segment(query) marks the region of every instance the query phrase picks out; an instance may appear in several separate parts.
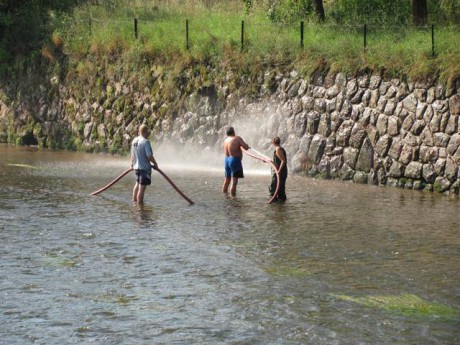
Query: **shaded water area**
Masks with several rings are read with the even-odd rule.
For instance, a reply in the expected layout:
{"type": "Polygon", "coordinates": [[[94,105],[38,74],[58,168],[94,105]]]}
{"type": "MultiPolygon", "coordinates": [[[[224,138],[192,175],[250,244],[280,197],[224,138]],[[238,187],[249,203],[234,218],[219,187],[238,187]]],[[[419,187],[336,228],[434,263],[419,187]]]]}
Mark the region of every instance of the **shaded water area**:
{"type": "Polygon", "coordinates": [[[290,176],[287,182],[288,201],[284,204],[266,204],[270,176],[267,166],[248,165],[250,158],[245,157],[246,177],[240,182],[237,198],[227,197],[220,192],[223,171],[220,165],[175,166],[159,154],[159,165],[196,204],[190,207],[157,173],[147,190],[145,206],[137,206],[130,201],[134,176],[129,175],[98,197],[87,195],[103,186],[129,167],[127,158],[104,155],[35,150],[0,145],[0,344],[394,344],[457,344],[460,340],[460,290],[459,286],[460,198],[436,194],[290,176]]]}

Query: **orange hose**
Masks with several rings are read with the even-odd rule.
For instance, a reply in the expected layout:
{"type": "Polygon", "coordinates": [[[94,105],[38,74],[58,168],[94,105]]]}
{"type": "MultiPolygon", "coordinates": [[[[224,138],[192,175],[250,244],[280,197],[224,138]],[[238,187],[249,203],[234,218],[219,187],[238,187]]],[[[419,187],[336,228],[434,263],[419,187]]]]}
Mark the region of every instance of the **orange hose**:
{"type": "Polygon", "coordinates": [[[272,161],[265,157],[261,157],[253,154],[248,151],[243,149],[244,152],[251,157],[262,161],[263,162],[268,164],[271,165],[271,166],[275,172],[277,180],[276,188],[274,193],[272,197],[268,202],[269,204],[273,202],[277,197],[279,192],[280,178],[279,173],[275,165],[272,161]]]}
{"type": "Polygon", "coordinates": [[[120,175],[114,180],[108,184],[104,187],[90,194],[93,195],[97,195],[100,193],[101,193],[112,186],[113,185],[130,172],[134,170],[131,168],[127,170],[120,175]]]}
{"type": "Polygon", "coordinates": [[[182,197],[192,205],[195,203],[185,195],[171,180],[164,172],[157,167],[156,168],[152,168],[154,169],[160,173],[170,184],[182,197]]]}

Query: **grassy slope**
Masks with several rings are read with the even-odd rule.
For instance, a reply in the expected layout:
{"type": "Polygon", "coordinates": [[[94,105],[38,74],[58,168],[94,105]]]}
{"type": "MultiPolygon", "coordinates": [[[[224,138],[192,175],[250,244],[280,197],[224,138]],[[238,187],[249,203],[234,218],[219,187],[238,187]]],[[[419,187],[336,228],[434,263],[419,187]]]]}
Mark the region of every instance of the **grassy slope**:
{"type": "Polygon", "coordinates": [[[238,73],[247,73],[246,69],[257,69],[267,65],[290,65],[306,75],[320,68],[335,72],[342,71],[353,74],[361,70],[381,71],[390,76],[400,77],[405,76],[415,79],[438,79],[447,83],[460,77],[460,65],[457,60],[460,55],[460,29],[436,27],[435,42],[436,56],[431,55],[431,29],[368,27],[366,52],[363,46],[363,28],[361,24],[354,26],[335,26],[327,24],[305,23],[304,48],[300,47],[300,25],[280,25],[270,22],[263,11],[256,9],[250,14],[245,14],[241,1],[231,1],[226,6],[218,3],[213,6],[196,5],[176,6],[173,1],[168,1],[169,6],[144,5],[114,10],[96,6],[77,9],[73,19],[58,25],[57,34],[63,37],[66,51],[77,64],[78,68],[84,73],[85,58],[90,54],[114,60],[120,59],[131,66],[145,62],[165,63],[173,70],[179,70],[191,61],[209,63],[215,66],[223,66],[238,73]],[[245,50],[241,51],[241,20],[245,20],[245,50]],[[189,35],[190,49],[186,51],[185,30],[185,19],[189,20],[189,35]],[[139,39],[134,38],[134,17],[139,18],[139,39]]]}

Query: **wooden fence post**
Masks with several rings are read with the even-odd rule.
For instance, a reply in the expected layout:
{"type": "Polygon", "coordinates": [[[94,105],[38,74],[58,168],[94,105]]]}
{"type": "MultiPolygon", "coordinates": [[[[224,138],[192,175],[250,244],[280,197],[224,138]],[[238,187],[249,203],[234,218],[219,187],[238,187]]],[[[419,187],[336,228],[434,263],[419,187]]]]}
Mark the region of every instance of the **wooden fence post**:
{"type": "Polygon", "coordinates": [[[244,19],[241,23],[241,49],[243,52],[244,48],[244,19]]]}
{"type": "Polygon", "coordinates": [[[363,32],[364,36],[364,52],[366,52],[367,46],[367,24],[364,24],[364,28],[363,32]]]}
{"type": "Polygon", "coordinates": [[[134,29],[135,39],[138,39],[138,18],[134,18],[134,29]]]}
{"type": "Polygon", "coordinates": [[[301,48],[304,48],[304,21],[301,21],[300,30],[300,44],[301,48]]]}
{"type": "Polygon", "coordinates": [[[434,32],[434,25],[433,23],[431,29],[431,33],[432,49],[432,56],[434,57],[436,55],[435,50],[434,32]]]}
{"type": "Polygon", "coordinates": [[[190,47],[189,42],[189,21],[190,20],[186,19],[186,50],[189,50],[190,47]]]}

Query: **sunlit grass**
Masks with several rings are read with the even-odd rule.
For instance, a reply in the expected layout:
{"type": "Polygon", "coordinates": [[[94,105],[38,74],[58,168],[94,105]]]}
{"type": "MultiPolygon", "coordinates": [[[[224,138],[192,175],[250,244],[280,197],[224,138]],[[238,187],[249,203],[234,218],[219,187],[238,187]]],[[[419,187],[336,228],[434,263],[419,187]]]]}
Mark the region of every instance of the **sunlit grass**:
{"type": "Polygon", "coordinates": [[[303,45],[301,48],[300,24],[277,24],[270,21],[262,11],[245,14],[241,6],[226,6],[221,3],[217,7],[198,5],[194,6],[189,2],[183,7],[175,5],[174,1],[169,1],[167,6],[148,6],[142,1],[143,7],[126,7],[112,12],[102,7],[84,7],[76,10],[72,21],[66,21],[59,30],[64,38],[65,49],[69,54],[79,57],[89,53],[139,57],[169,61],[172,55],[176,62],[182,59],[214,60],[224,64],[234,62],[250,65],[266,61],[272,63],[291,63],[303,73],[310,73],[316,69],[321,68],[352,73],[365,68],[386,73],[391,76],[408,76],[414,78],[440,77],[444,81],[452,80],[460,76],[458,60],[460,53],[460,32],[459,28],[435,28],[435,55],[432,54],[431,28],[368,27],[366,50],[364,46],[363,25],[343,26],[305,22],[303,45]],[[134,36],[134,18],[138,18],[138,40],[134,36]],[[244,23],[244,42],[241,41],[242,20],[244,23]],[[186,39],[186,23],[187,19],[189,31],[188,43],[186,39]]]}

